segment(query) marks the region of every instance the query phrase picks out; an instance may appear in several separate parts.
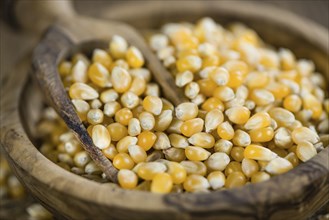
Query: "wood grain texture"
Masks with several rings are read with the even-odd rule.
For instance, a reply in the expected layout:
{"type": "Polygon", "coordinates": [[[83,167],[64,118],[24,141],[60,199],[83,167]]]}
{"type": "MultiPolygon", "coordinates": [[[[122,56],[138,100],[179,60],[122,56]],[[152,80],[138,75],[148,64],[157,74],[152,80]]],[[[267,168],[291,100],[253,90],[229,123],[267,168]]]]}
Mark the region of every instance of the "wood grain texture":
{"type": "MultiPolygon", "coordinates": [[[[34,96],[38,95],[37,89],[26,80],[28,66],[28,62],[12,71],[17,77],[8,78],[1,90],[5,91],[11,88],[12,93],[1,93],[1,123],[1,144],[12,166],[17,174],[27,187],[44,205],[57,214],[59,219],[196,219],[253,219],[303,219],[307,218],[329,201],[329,155],[328,148],[306,163],[299,166],[286,174],[275,177],[264,183],[249,185],[242,188],[209,193],[191,194],[172,194],[164,196],[143,192],[125,191],[112,184],[101,184],[90,181],[66,171],[51,162],[40,153],[31,142],[25,130],[34,126],[36,118],[26,116],[40,112],[39,104],[35,103],[25,104],[33,100],[38,101],[34,96]]],[[[266,10],[261,14],[255,12],[263,8],[259,6],[238,8],[233,4],[229,10],[227,5],[223,8],[215,3],[209,8],[197,12],[192,10],[193,6],[176,6],[174,11],[170,10],[164,6],[144,6],[145,12],[149,16],[154,16],[151,22],[144,14],[138,14],[132,8],[126,9],[127,13],[120,15],[131,23],[136,23],[137,27],[146,28],[150,25],[158,25],[164,22],[177,20],[186,15],[186,19],[194,20],[203,15],[212,15],[219,21],[241,20],[256,28],[266,41],[278,46],[286,45],[295,51],[305,51],[308,57],[315,60],[317,64],[317,68],[327,74],[327,62],[320,62],[328,60],[328,53],[325,46],[321,47],[325,42],[317,42],[301,29],[305,28],[314,30],[313,35],[320,36],[312,24],[299,19],[293,16],[294,20],[279,18],[267,16],[266,10]],[[297,27],[290,23],[297,20],[297,24],[305,24],[297,27]],[[175,13],[185,11],[183,15],[175,13]],[[242,10],[240,14],[236,12],[242,10]]],[[[110,13],[118,13],[125,10],[116,8],[110,13]]],[[[304,56],[302,52],[298,56],[304,56]]]]}

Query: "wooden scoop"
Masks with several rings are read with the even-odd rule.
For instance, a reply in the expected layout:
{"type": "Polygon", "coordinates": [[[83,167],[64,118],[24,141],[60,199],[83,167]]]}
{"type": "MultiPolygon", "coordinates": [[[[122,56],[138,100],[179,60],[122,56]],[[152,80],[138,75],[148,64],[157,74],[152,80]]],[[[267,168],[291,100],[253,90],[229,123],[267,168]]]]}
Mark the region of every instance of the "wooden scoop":
{"type": "Polygon", "coordinates": [[[113,35],[119,35],[125,38],[129,44],[137,47],[143,53],[147,66],[153,74],[154,79],[160,84],[164,96],[176,105],[186,100],[182,91],[175,84],[174,80],[169,72],[165,69],[157,58],[149,48],[141,35],[130,26],[118,22],[101,20],[83,17],[74,13],[71,2],[66,0],[58,1],[23,1],[17,3],[17,10],[21,12],[16,15],[18,23],[29,29],[34,29],[39,30],[46,26],[53,18],[57,18],[56,22],[48,28],[42,39],[34,51],[33,58],[33,72],[43,92],[52,106],[63,119],[69,128],[72,130],[92,159],[102,170],[110,181],[116,182],[117,170],[111,163],[94,144],[85,127],[79,118],[65,90],[60,78],[58,71],[58,65],[65,53],[76,45],[80,45],[86,42],[94,42],[109,41],[113,35]]]}

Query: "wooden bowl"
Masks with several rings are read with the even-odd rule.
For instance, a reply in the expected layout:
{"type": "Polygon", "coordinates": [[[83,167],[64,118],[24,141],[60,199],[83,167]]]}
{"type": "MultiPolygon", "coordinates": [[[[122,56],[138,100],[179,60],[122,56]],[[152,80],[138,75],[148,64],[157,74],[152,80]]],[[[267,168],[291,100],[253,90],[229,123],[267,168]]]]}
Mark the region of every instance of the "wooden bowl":
{"type": "MultiPolygon", "coordinates": [[[[12,77],[4,79],[4,83],[1,101],[1,144],[12,168],[23,183],[38,200],[59,218],[78,219],[208,219],[303,219],[309,217],[328,202],[329,188],[328,147],[309,161],[300,165],[288,173],[277,176],[268,181],[257,184],[251,184],[240,188],[207,193],[161,195],[144,192],[124,190],[111,183],[103,184],[97,183],[78,176],[63,169],[50,161],[38,151],[36,146],[32,144],[35,124],[42,109],[41,94],[27,74],[30,63],[26,59],[12,71],[12,77]]],[[[324,73],[328,81],[328,64],[329,49],[327,32],[316,24],[281,10],[257,4],[252,5],[244,2],[222,2],[208,1],[204,3],[195,1],[174,2],[170,3],[145,1],[137,4],[131,3],[104,9],[101,16],[124,21],[142,29],[159,28],[161,24],[171,21],[193,21],[204,16],[212,17],[220,23],[235,21],[240,21],[255,29],[265,41],[276,46],[291,48],[298,56],[312,59],[316,64],[318,70],[324,73]]]]}

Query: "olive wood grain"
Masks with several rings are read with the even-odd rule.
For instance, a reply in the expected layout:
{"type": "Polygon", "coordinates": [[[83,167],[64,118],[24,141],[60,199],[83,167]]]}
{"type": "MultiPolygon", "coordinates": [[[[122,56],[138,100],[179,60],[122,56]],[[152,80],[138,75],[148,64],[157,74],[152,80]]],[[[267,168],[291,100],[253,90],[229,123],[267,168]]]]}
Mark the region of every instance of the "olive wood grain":
{"type": "MultiPolygon", "coordinates": [[[[79,16],[74,13],[69,14],[71,10],[66,9],[66,13],[63,19],[59,17],[56,23],[49,27],[43,38],[36,48],[33,55],[33,72],[42,90],[45,94],[50,103],[78,138],[90,156],[112,182],[117,182],[117,170],[111,163],[94,144],[85,127],[77,115],[71,102],[64,88],[58,73],[57,67],[59,63],[63,58],[63,54],[74,47],[92,41],[109,41],[113,35],[120,35],[126,39],[128,43],[135,46],[140,49],[144,56],[148,67],[151,71],[156,81],[160,84],[164,96],[170,100],[176,105],[186,100],[183,94],[179,88],[175,86],[174,80],[170,73],[166,71],[154,54],[150,51],[143,38],[132,28],[124,24],[114,22],[98,20],[79,16]]],[[[60,13],[56,11],[63,7],[62,3],[67,1],[60,1],[59,6],[53,8],[49,7],[41,8],[47,4],[39,6],[29,22],[33,21],[33,17],[38,18],[38,12],[41,18],[47,17],[47,14],[56,16],[60,13]]],[[[65,7],[71,7],[68,3],[65,7]]],[[[24,20],[21,16],[19,20],[24,20]]],[[[28,26],[28,22],[23,23],[28,26]]],[[[35,4],[40,2],[36,0],[35,4]]]]}
{"type": "MultiPolygon", "coordinates": [[[[307,219],[320,208],[329,202],[329,151],[328,147],[306,163],[302,164],[285,174],[274,177],[268,181],[257,184],[250,184],[241,188],[204,193],[190,194],[177,194],[161,195],[145,192],[124,190],[112,183],[102,184],[88,180],[65,170],[50,161],[42,155],[31,141],[32,137],[28,135],[33,130],[38,118],[30,115],[39,115],[42,110],[37,88],[27,78],[29,62],[24,62],[12,71],[1,89],[1,118],[0,131],[1,144],[12,168],[24,184],[41,203],[54,213],[58,219],[129,219],[133,220],[146,219],[184,219],[212,220],[225,219],[286,219],[293,220],[307,219]]],[[[212,16],[220,23],[228,21],[241,21],[256,29],[266,42],[270,42],[277,46],[286,46],[295,52],[301,49],[308,53],[298,53],[315,61],[318,70],[322,70],[327,77],[329,54],[325,46],[328,41],[321,41],[329,38],[323,32],[328,33],[323,29],[317,29],[313,23],[280,10],[274,10],[261,4],[253,5],[240,1],[236,1],[228,3],[212,2],[209,7],[197,8],[201,3],[196,1],[176,4],[171,9],[167,6],[154,3],[151,7],[149,2],[136,4],[132,3],[104,10],[100,16],[110,16],[115,15],[126,22],[146,28],[158,27],[165,22],[184,20],[189,20],[193,21],[203,16],[212,16]],[[144,14],[140,13],[139,8],[145,8],[144,14]],[[326,36],[318,38],[321,42],[317,42],[315,36],[326,36]],[[312,30],[312,34],[305,34],[308,30],[312,30]]]]}

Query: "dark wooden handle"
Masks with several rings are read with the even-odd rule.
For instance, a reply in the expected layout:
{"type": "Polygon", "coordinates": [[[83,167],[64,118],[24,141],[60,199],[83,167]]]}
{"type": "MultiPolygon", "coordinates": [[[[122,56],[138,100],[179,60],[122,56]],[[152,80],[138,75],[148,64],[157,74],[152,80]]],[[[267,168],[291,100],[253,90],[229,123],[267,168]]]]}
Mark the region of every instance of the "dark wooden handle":
{"type": "Polygon", "coordinates": [[[36,33],[40,33],[52,23],[57,19],[67,19],[75,15],[75,13],[72,0],[52,0],[48,1],[36,0],[1,0],[3,18],[7,24],[14,28],[32,31],[36,33]]]}
{"type": "Polygon", "coordinates": [[[45,93],[44,95],[52,106],[62,118],[70,129],[72,130],[92,159],[102,170],[112,182],[117,182],[117,170],[112,164],[94,144],[85,127],[82,123],[75,111],[73,106],[67,94],[66,93],[57,70],[58,60],[62,52],[73,46],[73,42],[63,33],[53,26],[45,34],[45,36],[35,49],[33,54],[32,71],[37,80],[41,89],[45,93]]]}

